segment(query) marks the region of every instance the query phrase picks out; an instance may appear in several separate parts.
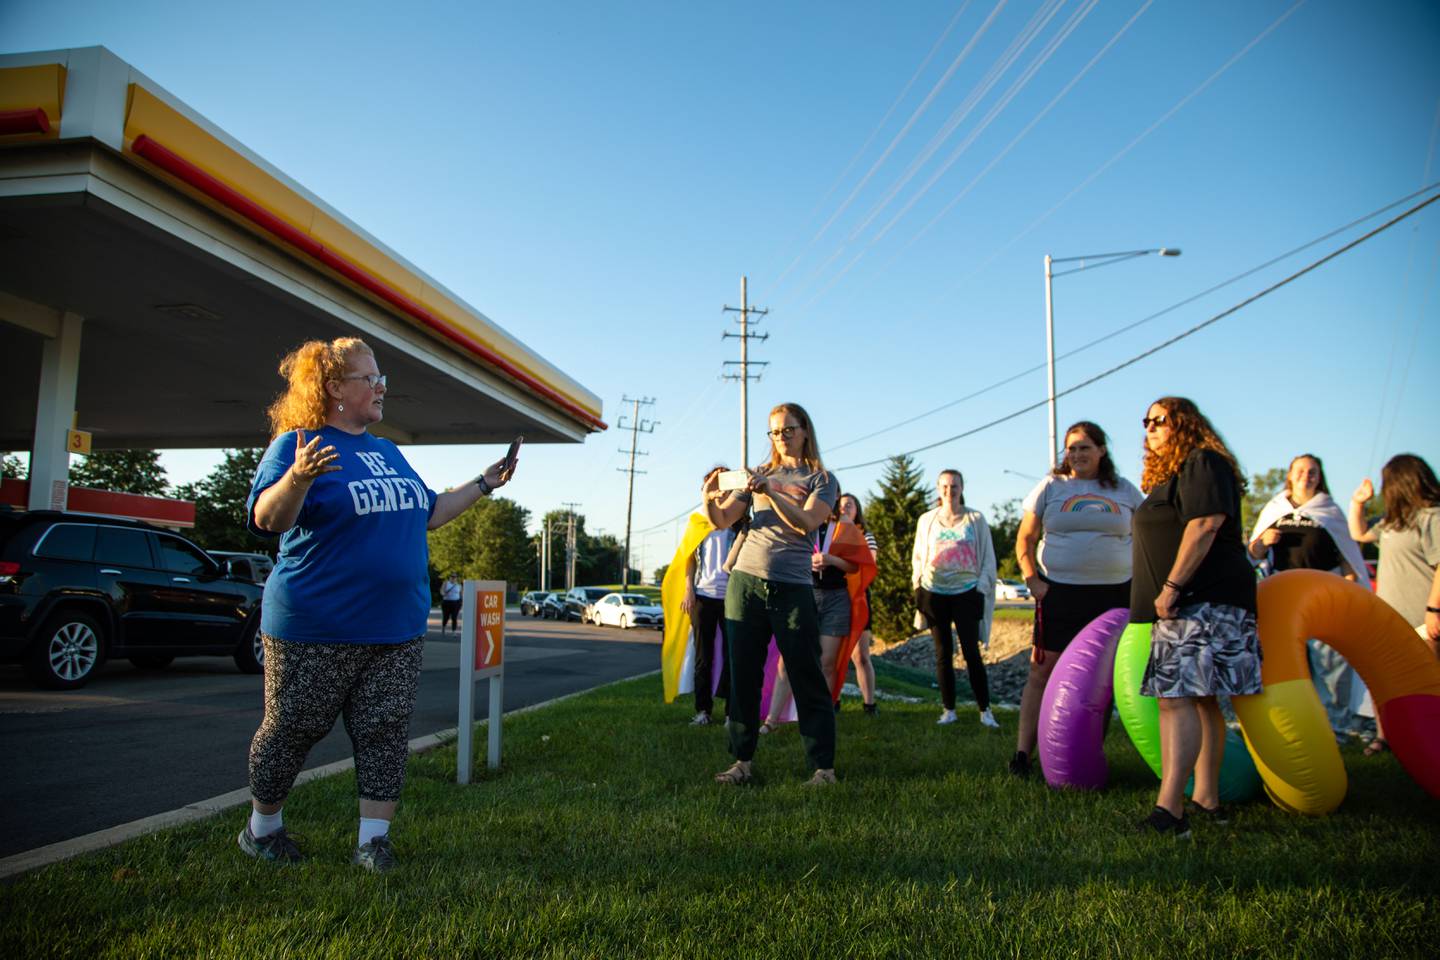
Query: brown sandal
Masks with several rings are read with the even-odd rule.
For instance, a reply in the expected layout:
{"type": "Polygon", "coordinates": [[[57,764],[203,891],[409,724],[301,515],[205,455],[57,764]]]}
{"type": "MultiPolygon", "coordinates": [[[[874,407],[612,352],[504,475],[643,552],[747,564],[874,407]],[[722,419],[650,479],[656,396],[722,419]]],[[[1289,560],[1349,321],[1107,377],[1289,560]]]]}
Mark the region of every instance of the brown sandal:
{"type": "Polygon", "coordinates": [[[740,761],[736,761],[731,767],[715,775],[714,779],[717,784],[732,786],[738,786],[746,784],[753,780],[753,773],[740,761]]]}
{"type": "Polygon", "coordinates": [[[782,721],[766,719],[760,726],[757,731],[759,735],[767,735],[774,732],[779,729],[782,721]]]}
{"type": "Polygon", "coordinates": [[[1369,743],[1363,750],[1363,756],[1372,757],[1384,753],[1390,752],[1390,748],[1387,741],[1382,738],[1376,738],[1369,743]]]}

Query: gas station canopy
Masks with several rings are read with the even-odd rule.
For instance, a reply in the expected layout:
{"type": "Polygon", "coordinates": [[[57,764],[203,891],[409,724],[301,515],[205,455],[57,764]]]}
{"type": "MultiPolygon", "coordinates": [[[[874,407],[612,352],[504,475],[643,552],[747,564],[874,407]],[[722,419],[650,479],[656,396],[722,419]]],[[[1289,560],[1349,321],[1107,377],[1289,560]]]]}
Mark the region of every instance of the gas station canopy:
{"type": "Polygon", "coordinates": [[[375,432],[404,444],[499,443],[523,432],[529,442],[577,442],[604,426],[600,400],[515,338],[104,48],[0,56],[0,449],[31,449],[30,507],[64,507],[68,428],[90,431],[96,449],[262,446],[268,439],[264,411],[283,385],[276,372],[279,359],[305,339],[357,336],[369,342],[389,380],[385,419],[375,432]]]}

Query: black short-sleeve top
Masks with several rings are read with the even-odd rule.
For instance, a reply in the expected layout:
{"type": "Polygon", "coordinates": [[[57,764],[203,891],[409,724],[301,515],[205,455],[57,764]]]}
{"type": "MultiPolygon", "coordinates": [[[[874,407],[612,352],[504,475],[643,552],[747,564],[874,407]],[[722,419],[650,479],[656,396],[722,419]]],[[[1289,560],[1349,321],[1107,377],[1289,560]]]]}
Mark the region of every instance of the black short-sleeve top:
{"type": "Polygon", "coordinates": [[[1187,458],[1175,476],[1151,489],[1133,517],[1132,556],[1131,622],[1148,623],[1157,620],[1153,604],[1172,568],[1188,521],[1205,516],[1222,514],[1226,517],[1203,561],[1181,592],[1180,605],[1210,602],[1256,611],[1256,577],[1248,559],[1240,523],[1241,490],[1229,462],[1215,451],[1196,449],[1187,458]]]}

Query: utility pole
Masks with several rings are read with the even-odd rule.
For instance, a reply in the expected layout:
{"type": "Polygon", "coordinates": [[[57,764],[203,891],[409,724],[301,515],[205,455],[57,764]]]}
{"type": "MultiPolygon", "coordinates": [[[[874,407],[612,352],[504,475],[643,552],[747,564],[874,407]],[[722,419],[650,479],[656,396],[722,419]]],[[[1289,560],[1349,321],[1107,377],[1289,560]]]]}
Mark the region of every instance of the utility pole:
{"type": "Polygon", "coordinates": [[[749,331],[751,315],[766,316],[770,310],[750,307],[748,303],[748,277],[742,275],[741,286],[741,304],[739,308],[724,306],[722,312],[736,312],[740,314],[740,334],[726,332],[722,335],[722,339],[738,339],[740,343],[740,361],[724,361],[725,366],[739,366],[739,374],[723,373],[723,379],[739,381],[741,405],[741,458],[736,469],[748,469],[748,381],[761,379],[761,373],[750,374],[749,366],[767,366],[767,361],[750,361],[748,357],[748,343],[751,339],[768,340],[768,334],[756,334],[749,331]]]}
{"type": "Polygon", "coordinates": [[[562,504],[568,510],[566,590],[574,589],[575,583],[576,539],[575,508],[582,504],[575,502],[566,502],[562,504]]]}
{"type": "MultiPolygon", "coordinates": [[[[646,471],[637,471],[635,467],[635,459],[637,455],[650,455],[646,452],[637,450],[638,436],[639,432],[652,433],[659,421],[642,421],[640,417],[640,406],[654,405],[655,400],[651,398],[631,398],[624,396],[621,402],[634,404],[630,424],[625,424],[623,414],[617,422],[617,429],[629,429],[632,435],[632,440],[629,450],[629,468],[617,468],[620,472],[628,474],[627,505],[624,550],[622,565],[622,589],[628,590],[629,583],[633,497],[635,475],[646,471]]],[[[618,452],[627,453],[623,448],[618,452]]]]}
{"type": "Polygon", "coordinates": [[[552,548],[551,517],[546,516],[542,533],[542,579],[541,590],[550,591],[551,552],[552,548]]]}

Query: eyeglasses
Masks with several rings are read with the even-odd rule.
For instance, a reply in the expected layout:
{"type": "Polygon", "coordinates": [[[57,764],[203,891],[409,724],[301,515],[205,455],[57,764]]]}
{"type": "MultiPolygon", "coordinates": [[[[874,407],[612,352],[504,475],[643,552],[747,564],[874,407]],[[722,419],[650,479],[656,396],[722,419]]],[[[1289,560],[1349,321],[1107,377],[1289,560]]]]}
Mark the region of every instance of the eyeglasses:
{"type": "Polygon", "coordinates": [[[797,429],[801,429],[796,425],[787,425],[780,429],[767,431],[767,435],[772,439],[788,439],[792,437],[797,429]]]}
{"type": "Polygon", "coordinates": [[[1162,426],[1168,423],[1168,415],[1161,415],[1156,417],[1148,417],[1142,418],[1142,427],[1147,431],[1154,427],[1162,426]]]}
{"type": "Polygon", "coordinates": [[[379,374],[366,374],[362,375],[351,375],[338,378],[342,380],[364,380],[372,390],[386,386],[387,382],[387,376],[379,374]]]}

